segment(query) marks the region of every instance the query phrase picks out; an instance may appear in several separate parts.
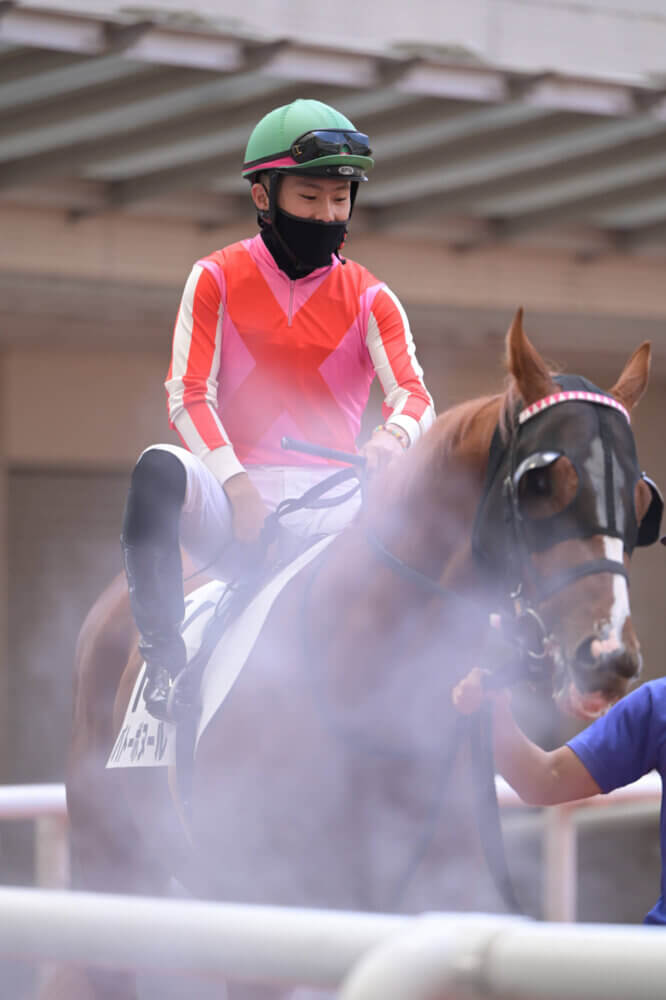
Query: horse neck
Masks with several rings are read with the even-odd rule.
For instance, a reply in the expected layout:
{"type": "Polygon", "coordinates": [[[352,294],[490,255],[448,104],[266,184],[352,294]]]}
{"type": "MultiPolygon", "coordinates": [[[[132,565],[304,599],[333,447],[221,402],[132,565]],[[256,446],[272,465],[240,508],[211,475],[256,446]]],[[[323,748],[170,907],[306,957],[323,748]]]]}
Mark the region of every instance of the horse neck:
{"type": "Polygon", "coordinates": [[[447,586],[455,586],[476,580],[476,571],[472,558],[472,531],[477,507],[483,493],[490,443],[499,419],[503,419],[505,397],[495,396],[474,400],[455,407],[440,416],[433,427],[406,457],[391,477],[386,476],[371,493],[365,516],[369,525],[393,554],[413,568],[447,586]]]}
{"type": "MultiPolygon", "coordinates": [[[[317,640],[321,666],[333,696],[352,701],[383,683],[388,663],[423,661],[437,634],[455,624],[461,607],[454,601],[430,600],[415,580],[384,564],[369,538],[370,532],[403,563],[461,594],[477,585],[471,552],[471,535],[475,511],[482,493],[490,440],[500,412],[500,397],[462,406],[442,416],[419,444],[390,472],[370,485],[363,512],[355,524],[340,535],[324,559],[307,596],[308,627],[317,640]]],[[[455,645],[457,665],[462,669],[462,643],[480,632],[474,623],[455,645]]],[[[482,608],[474,606],[474,615],[482,617],[482,608]]]]}

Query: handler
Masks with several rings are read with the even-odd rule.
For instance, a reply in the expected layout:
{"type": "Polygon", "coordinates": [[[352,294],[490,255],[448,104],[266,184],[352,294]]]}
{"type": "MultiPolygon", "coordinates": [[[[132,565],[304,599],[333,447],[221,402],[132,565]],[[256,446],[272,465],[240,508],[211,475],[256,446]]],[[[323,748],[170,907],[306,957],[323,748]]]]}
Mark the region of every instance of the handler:
{"type": "MultiPolygon", "coordinates": [[[[266,114],[250,135],[243,168],[258,215],[259,234],[199,259],[188,278],[175,325],[171,365],[166,382],[170,422],[186,446],[156,445],[143,452],[133,472],[122,529],[122,543],[132,609],[140,634],[140,651],[146,663],[145,705],[156,718],[167,719],[170,684],[187,662],[180,630],[184,608],[180,543],[198,567],[221,579],[231,578],[239,564],[256,554],[265,517],[285,497],[298,496],[331,473],[331,466],[318,458],[285,452],[279,445],[284,434],[340,450],[353,451],[375,373],[384,393],[383,420],[362,450],[371,473],[403,453],[430,425],[435,417],[404,310],[394,293],[362,266],[340,256],[357,192],[373,162],[368,140],[343,114],[316,100],[299,100],[266,114]]],[[[356,500],[325,512],[303,512],[289,521],[289,527],[304,535],[339,531],[353,518],[359,504],[356,500]]]]}
{"type": "MultiPolygon", "coordinates": [[[[483,687],[483,672],[476,667],[453,691],[453,701],[463,715],[476,711],[485,697],[492,701],[495,762],[498,770],[527,805],[543,806],[576,800],[611,791],[635,781],[653,769],[659,773],[663,783],[666,772],[666,677],[647,682],[624,697],[602,716],[564,745],[551,751],[545,751],[529,739],[516,724],[510,708],[510,694],[506,691],[486,694],[483,687]]],[[[666,815],[662,802],[660,826],[662,872],[660,897],[644,919],[645,924],[666,924],[666,815]]]]}

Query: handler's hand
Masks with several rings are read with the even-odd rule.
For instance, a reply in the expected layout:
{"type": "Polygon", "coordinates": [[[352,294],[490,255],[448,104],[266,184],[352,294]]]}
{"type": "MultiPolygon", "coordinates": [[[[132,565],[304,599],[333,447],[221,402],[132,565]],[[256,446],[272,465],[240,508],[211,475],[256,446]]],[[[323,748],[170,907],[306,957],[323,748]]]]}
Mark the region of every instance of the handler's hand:
{"type": "Polygon", "coordinates": [[[378,428],[373,434],[369,441],[361,448],[361,453],[366,459],[366,473],[371,476],[385,468],[392,462],[403,455],[409,440],[405,432],[405,446],[391,433],[382,428],[378,428]]]}
{"type": "Polygon", "coordinates": [[[452,692],[452,702],[459,713],[463,715],[471,715],[479,710],[483,701],[487,699],[496,702],[504,701],[509,702],[512,694],[505,688],[501,689],[490,689],[484,686],[484,678],[490,677],[490,671],[475,667],[455,687],[452,692]]]}
{"type": "Polygon", "coordinates": [[[268,511],[258,491],[251,481],[247,473],[240,473],[226,480],[223,487],[231,505],[232,513],[232,527],[234,538],[242,544],[249,545],[256,543],[259,539],[268,511]]]}

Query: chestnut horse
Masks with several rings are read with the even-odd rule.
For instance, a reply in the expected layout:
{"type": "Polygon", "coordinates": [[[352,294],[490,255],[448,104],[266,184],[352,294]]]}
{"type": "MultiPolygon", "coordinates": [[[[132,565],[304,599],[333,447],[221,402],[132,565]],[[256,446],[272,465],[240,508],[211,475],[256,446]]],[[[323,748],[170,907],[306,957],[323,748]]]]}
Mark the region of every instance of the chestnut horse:
{"type": "MultiPolygon", "coordinates": [[[[82,628],[77,649],[75,705],[67,784],[74,888],[155,895],[165,893],[172,875],[195,896],[225,900],[370,910],[501,909],[483,863],[470,767],[472,748],[461,739],[452,762],[451,734],[457,731],[450,691],[475,662],[487,662],[489,612],[517,615],[507,633],[509,646],[548,666],[548,685],[562,709],[590,719],[624,694],[641,669],[639,645],[630,617],[627,574],[632,545],[654,540],[655,496],[639,473],[628,416],[647,386],[650,349],[645,343],[634,352],[608,396],[550,407],[523,425],[525,412],[562,391],[524,332],[519,311],[507,336],[508,391],[465,403],[444,412],[420,442],[368,487],[361,515],[282,590],[228,697],[201,736],[194,761],[185,835],[165,768],[105,769],[140,666],[124,581],[117,580],[95,604],[82,628]],[[492,441],[500,447],[494,479],[489,468],[492,441]]],[[[127,1000],[137,997],[134,977],[127,973],[63,968],[47,990],[48,998],[127,1000]]]]}

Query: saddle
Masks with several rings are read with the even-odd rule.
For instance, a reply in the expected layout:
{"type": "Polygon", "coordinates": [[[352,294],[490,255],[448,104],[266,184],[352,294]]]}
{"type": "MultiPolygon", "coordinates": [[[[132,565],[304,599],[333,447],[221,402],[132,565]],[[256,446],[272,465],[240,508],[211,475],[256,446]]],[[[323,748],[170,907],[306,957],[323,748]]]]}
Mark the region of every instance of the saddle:
{"type": "MultiPolygon", "coordinates": [[[[176,776],[178,797],[183,807],[187,811],[197,735],[200,725],[200,707],[199,700],[202,677],[214,651],[225,633],[240,617],[257,595],[298,559],[325,539],[325,535],[319,534],[303,537],[286,528],[280,521],[287,515],[301,509],[318,509],[335,506],[348,500],[360,489],[361,484],[354,469],[345,468],[338,471],[313,487],[300,497],[284,499],[266,519],[261,537],[261,554],[256,563],[225,586],[203,631],[199,647],[184,669],[174,682],[170,699],[176,731],[176,776]],[[331,497],[326,496],[331,490],[353,477],[357,480],[345,493],[331,497]]],[[[190,615],[183,624],[182,631],[186,630],[192,619],[190,615]]],[[[200,611],[197,607],[192,614],[197,615],[200,611]]]]}
{"type": "MultiPolygon", "coordinates": [[[[219,599],[215,610],[204,632],[199,650],[174,682],[170,701],[174,723],[179,724],[189,716],[196,707],[196,697],[203,672],[213,651],[232,622],[236,621],[257,593],[282,571],[306,551],[326,536],[319,534],[302,537],[280,523],[285,516],[302,509],[319,509],[336,506],[349,500],[359,489],[361,485],[358,479],[350,489],[343,494],[332,497],[325,496],[335,487],[357,475],[353,469],[341,469],[305,492],[301,497],[284,499],[266,519],[260,539],[260,551],[258,559],[234,580],[228,583],[219,599]]],[[[181,629],[186,629],[191,619],[186,619],[181,629]]]]}

